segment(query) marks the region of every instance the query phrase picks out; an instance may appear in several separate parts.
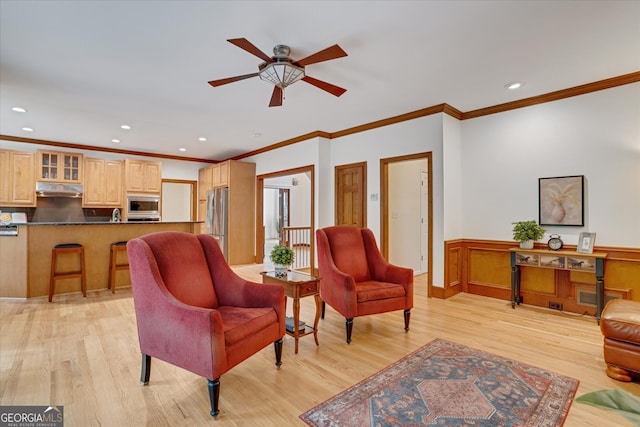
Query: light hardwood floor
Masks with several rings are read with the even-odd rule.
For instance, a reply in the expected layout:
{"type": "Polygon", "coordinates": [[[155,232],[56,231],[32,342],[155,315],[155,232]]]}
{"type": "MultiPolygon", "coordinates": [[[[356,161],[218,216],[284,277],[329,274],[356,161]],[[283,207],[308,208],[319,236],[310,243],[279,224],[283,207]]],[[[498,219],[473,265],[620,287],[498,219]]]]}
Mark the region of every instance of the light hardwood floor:
{"type": "MultiPolygon", "coordinates": [[[[215,421],[211,418],[206,379],[157,360],[152,361],[150,384],[144,387],[139,384],[140,360],[134,309],[130,289],[119,290],[115,296],[108,291],[91,292],[86,299],[78,295],[56,296],[52,304],[41,298],[24,301],[0,300],[0,405],[64,405],[65,427],[106,426],[285,426],[304,425],[297,416],[436,338],[442,338],[550,370],[580,380],[578,395],[601,389],[618,388],[640,395],[640,384],[616,382],[605,375],[602,353],[602,337],[595,320],[527,306],[512,309],[509,302],[461,293],[447,300],[426,299],[426,277],[417,275],[410,332],[404,333],[402,312],[398,312],[355,319],[352,344],[345,344],[344,319],[327,306],[326,319],[320,321],[318,348],[311,335],[301,339],[299,354],[294,354],[292,337],[284,337],[283,366],[276,368],[273,346],[269,346],[221,377],[220,414],[215,421]]],[[[573,403],[565,427],[633,425],[623,418],[593,407],[573,403]]],[[[260,282],[260,265],[235,268],[241,276],[260,282]]],[[[313,298],[302,299],[302,319],[312,320],[314,312],[313,298]]]]}

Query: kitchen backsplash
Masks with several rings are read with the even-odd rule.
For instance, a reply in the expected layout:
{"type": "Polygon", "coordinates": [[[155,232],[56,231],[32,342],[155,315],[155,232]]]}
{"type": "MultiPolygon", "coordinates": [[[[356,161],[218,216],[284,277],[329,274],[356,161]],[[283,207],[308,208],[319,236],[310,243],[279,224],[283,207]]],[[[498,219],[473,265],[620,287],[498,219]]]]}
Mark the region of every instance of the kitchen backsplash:
{"type": "MultiPolygon", "coordinates": [[[[70,220],[66,219],[69,215],[61,211],[57,212],[53,210],[49,211],[50,217],[54,220],[50,221],[47,221],[37,218],[43,215],[36,215],[36,208],[14,207],[0,207],[0,211],[9,213],[18,212],[23,212],[26,214],[28,222],[34,222],[34,220],[38,222],[110,222],[113,209],[109,208],[81,208],[82,216],[79,216],[77,211],[74,216],[75,220],[70,220]]],[[[49,205],[49,209],[57,209],[55,208],[51,208],[49,205]]]]}

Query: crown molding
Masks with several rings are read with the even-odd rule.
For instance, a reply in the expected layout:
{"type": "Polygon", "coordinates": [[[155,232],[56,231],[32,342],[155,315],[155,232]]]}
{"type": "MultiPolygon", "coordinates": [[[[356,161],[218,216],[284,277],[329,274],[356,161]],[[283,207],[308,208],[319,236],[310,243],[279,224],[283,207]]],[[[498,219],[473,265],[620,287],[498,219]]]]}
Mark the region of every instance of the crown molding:
{"type": "MultiPolygon", "coordinates": [[[[353,127],[331,133],[319,130],[292,138],[232,157],[226,160],[239,160],[314,138],[336,139],[341,137],[435,114],[443,113],[459,120],[465,120],[531,106],[586,94],[628,84],[640,82],[640,71],[631,73],[540,95],[519,100],[465,112],[463,112],[448,104],[444,103],[353,127]]],[[[151,157],[205,163],[218,163],[222,160],[216,160],[177,156],[111,148],[27,138],[0,134],[0,139],[10,141],[85,150],[151,157]]]]}
{"type": "Polygon", "coordinates": [[[100,147],[80,144],[54,141],[21,137],[0,134],[0,140],[2,140],[40,145],[53,146],[78,150],[82,150],[114,153],[147,157],[161,158],[174,160],[200,162],[205,163],[220,163],[216,160],[195,158],[191,157],[185,157],[154,153],[130,150],[116,149],[105,147],[100,147]]]}

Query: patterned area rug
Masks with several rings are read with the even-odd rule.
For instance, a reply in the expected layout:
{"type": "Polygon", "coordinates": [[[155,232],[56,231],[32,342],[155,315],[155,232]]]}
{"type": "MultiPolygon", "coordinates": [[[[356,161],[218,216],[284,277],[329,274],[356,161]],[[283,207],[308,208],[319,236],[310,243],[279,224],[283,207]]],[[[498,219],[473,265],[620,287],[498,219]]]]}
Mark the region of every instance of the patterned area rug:
{"type": "Polygon", "coordinates": [[[386,368],[301,415],[301,419],[311,426],[414,426],[418,425],[447,426],[561,426],[566,417],[578,385],[578,381],[561,375],[452,342],[436,339],[386,368]]]}

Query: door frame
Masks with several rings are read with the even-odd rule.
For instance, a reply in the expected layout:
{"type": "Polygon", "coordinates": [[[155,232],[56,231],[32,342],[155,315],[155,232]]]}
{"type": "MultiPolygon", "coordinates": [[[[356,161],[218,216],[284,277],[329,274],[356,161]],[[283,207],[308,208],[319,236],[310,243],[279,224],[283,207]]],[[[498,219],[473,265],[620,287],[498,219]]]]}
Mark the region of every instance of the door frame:
{"type": "Polygon", "coordinates": [[[432,152],[423,152],[414,154],[380,159],[380,218],[381,223],[380,242],[380,249],[385,259],[388,259],[389,251],[388,245],[389,239],[388,208],[389,210],[389,173],[388,168],[389,164],[410,160],[427,159],[427,230],[428,234],[427,243],[427,296],[431,297],[432,293],[433,273],[433,179],[432,152]]]}
{"type": "Polygon", "coordinates": [[[315,224],[314,220],[315,216],[315,164],[264,174],[256,176],[256,228],[255,232],[256,238],[255,263],[262,264],[264,259],[264,180],[267,178],[272,178],[304,173],[309,173],[310,177],[310,226],[311,230],[310,237],[310,247],[311,273],[314,274],[315,270],[315,224]]]}

